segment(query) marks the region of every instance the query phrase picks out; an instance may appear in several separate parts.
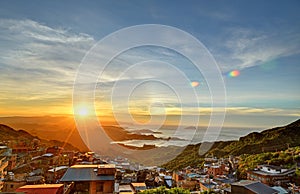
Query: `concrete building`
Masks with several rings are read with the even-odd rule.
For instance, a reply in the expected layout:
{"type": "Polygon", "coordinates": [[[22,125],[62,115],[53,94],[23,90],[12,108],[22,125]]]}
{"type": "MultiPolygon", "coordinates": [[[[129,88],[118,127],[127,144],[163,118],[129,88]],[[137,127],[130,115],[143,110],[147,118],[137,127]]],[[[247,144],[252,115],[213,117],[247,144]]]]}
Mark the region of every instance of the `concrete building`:
{"type": "Polygon", "coordinates": [[[266,165],[260,165],[259,168],[252,171],[248,171],[247,174],[247,178],[248,180],[261,181],[261,182],[270,186],[280,185],[284,185],[290,182],[291,178],[295,173],[295,169],[284,169],[278,166],[266,165]]]}
{"type": "Polygon", "coordinates": [[[213,176],[222,175],[226,173],[224,173],[225,169],[225,165],[223,164],[219,165],[213,165],[208,167],[207,173],[213,176]]]}

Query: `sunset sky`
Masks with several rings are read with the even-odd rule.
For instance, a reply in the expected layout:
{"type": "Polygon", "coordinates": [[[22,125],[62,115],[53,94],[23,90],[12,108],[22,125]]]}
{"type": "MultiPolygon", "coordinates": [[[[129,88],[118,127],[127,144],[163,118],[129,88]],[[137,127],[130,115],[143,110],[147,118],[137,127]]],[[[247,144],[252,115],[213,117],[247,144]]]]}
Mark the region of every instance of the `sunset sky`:
{"type": "MultiPolygon", "coordinates": [[[[287,124],[299,118],[300,114],[300,1],[252,1],[95,1],[47,1],[31,0],[27,1],[1,0],[0,8],[0,117],[21,116],[52,116],[73,115],[72,103],[73,87],[77,71],[85,55],[96,43],[109,34],[126,27],[144,24],[161,24],[178,28],[197,38],[208,50],[218,65],[225,84],[227,103],[225,125],[239,127],[270,127],[287,124]]],[[[128,85],[155,75],[161,78],[170,79],[179,87],[174,89],[183,92],[193,89],[200,102],[188,97],[179,102],[176,93],[167,85],[154,82],[145,82],[128,96],[117,95],[113,105],[116,112],[126,114],[123,103],[128,101],[130,108],[129,112],[136,118],[143,120],[150,114],[158,117],[166,114],[172,120],[180,116],[190,118],[200,115],[200,119],[208,120],[211,108],[209,89],[203,76],[192,68],[190,62],[170,49],[147,46],[126,51],[112,60],[110,66],[103,75],[103,82],[99,81],[95,93],[97,115],[109,120],[112,114],[109,92],[116,82],[115,77],[127,71],[122,83],[128,85]],[[170,68],[153,61],[140,68],[124,69],[127,64],[136,64],[142,59],[148,58],[159,60],[163,63],[172,63],[189,78],[189,82],[180,82],[173,76],[170,68]]],[[[76,113],[88,116],[90,109],[83,102],[76,113]]],[[[181,37],[172,37],[176,42],[181,37]]]]}

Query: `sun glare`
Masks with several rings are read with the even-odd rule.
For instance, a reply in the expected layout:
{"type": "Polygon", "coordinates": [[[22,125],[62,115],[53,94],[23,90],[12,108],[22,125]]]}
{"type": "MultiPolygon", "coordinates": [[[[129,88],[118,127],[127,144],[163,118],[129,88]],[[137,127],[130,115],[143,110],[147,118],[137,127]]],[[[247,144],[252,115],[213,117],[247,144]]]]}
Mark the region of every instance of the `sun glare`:
{"type": "Polygon", "coordinates": [[[88,110],[86,108],[83,108],[79,109],[78,113],[80,116],[84,116],[88,115],[88,110]]]}

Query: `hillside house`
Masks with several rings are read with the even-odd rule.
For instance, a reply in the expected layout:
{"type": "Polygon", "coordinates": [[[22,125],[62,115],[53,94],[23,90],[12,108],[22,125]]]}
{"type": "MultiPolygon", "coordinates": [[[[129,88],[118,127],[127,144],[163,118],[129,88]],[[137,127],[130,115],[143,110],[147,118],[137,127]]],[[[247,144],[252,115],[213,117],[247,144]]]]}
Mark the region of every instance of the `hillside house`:
{"type": "Polygon", "coordinates": [[[292,177],[295,173],[295,169],[285,169],[278,166],[268,165],[261,165],[257,169],[250,171],[247,172],[247,178],[248,180],[261,181],[261,182],[270,186],[280,185],[284,185],[290,182],[290,181],[292,177]]]}
{"type": "Polygon", "coordinates": [[[64,183],[64,187],[65,191],[70,189],[70,193],[79,192],[93,194],[111,194],[114,192],[115,176],[116,170],[115,165],[111,164],[103,164],[99,165],[75,165],[69,168],[61,179],[60,182],[64,183]]]}

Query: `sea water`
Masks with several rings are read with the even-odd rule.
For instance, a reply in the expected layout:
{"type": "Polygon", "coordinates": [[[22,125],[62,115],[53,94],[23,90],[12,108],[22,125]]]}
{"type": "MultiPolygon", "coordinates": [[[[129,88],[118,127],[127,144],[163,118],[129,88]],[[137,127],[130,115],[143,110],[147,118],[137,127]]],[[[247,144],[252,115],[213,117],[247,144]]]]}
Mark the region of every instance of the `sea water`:
{"type": "Polygon", "coordinates": [[[158,147],[177,146],[186,146],[190,144],[195,144],[203,142],[226,141],[233,140],[237,140],[241,137],[246,135],[252,132],[259,132],[264,129],[258,128],[244,128],[224,127],[219,130],[214,128],[210,129],[204,128],[188,128],[184,126],[182,127],[164,127],[157,129],[153,128],[153,127],[148,130],[152,130],[148,133],[139,133],[137,127],[127,127],[126,130],[130,133],[136,133],[144,135],[153,135],[159,139],[153,140],[131,140],[115,142],[113,143],[119,143],[132,146],[141,147],[144,145],[154,145],[158,147]],[[153,131],[153,133],[150,132],[153,131]]]}

